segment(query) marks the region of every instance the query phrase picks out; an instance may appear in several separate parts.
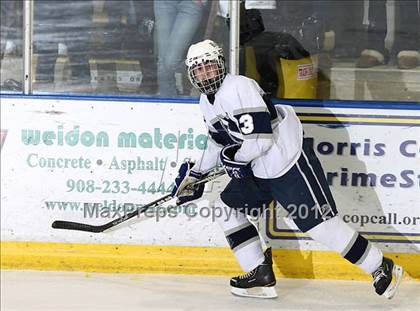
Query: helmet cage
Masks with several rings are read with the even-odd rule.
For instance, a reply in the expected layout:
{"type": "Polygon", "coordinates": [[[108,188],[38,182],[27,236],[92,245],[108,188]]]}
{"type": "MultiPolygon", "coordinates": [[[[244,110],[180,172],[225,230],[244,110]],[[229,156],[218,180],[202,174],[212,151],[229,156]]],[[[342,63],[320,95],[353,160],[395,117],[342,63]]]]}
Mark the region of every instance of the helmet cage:
{"type": "Polygon", "coordinates": [[[216,59],[206,60],[203,58],[195,62],[192,66],[188,66],[188,76],[191,83],[195,88],[199,89],[201,93],[208,95],[216,93],[220,87],[226,74],[225,62],[224,61],[224,56],[220,56],[216,59]],[[205,66],[206,66],[206,69],[201,71],[197,76],[194,70],[201,66],[205,66]],[[207,66],[209,64],[213,64],[213,66],[207,66]]]}

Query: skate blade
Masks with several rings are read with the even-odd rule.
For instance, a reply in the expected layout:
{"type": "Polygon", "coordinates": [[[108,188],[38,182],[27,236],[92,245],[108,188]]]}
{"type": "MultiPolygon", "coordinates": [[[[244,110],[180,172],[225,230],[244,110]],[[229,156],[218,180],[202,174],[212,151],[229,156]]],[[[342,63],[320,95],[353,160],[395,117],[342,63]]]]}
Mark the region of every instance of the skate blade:
{"type": "Polygon", "coordinates": [[[234,295],[244,297],[260,298],[264,299],[268,299],[277,298],[277,293],[274,286],[272,287],[258,287],[250,288],[246,289],[242,288],[231,287],[231,293],[234,295]]]}
{"type": "Polygon", "coordinates": [[[390,299],[392,299],[396,293],[401,282],[404,271],[402,267],[397,265],[394,265],[392,273],[393,274],[393,278],[392,281],[388,287],[385,291],[383,295],[387,298],[390,299]]]}

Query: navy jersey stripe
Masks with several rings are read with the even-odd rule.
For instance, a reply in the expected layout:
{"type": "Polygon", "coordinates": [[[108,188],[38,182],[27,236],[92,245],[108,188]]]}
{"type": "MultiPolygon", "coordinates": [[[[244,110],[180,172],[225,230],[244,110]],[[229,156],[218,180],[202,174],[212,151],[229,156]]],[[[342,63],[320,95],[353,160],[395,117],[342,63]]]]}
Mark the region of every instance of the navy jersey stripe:
{"type": "Polygon", "coordinates": [[[218,144],[224,146],[231,145],[236,143],[227,133],[223,132],[215,132],[209,131],[209,133],[212,139],[218,144]]]}
{"type": "Polygon", "coordinates": [[[215,142],[221,145],[225,146],[237,143],[231,136],[227,131],[227,129],[222,125],[220,121],[218,121],[212,124],[212,125],[217,132],[211,131],[209,131],[210,136],[212,137],[215,142]]]}
{"type": "Polygon", "coordinates": [[[228,126],[229,130],[236,133],[240,133],[240,131],[237,124],[232,120],[230,119],[223,119],[226,120],[228,122],[228,126]]]}
{"type": "Polygon", "coordinates": [[[277,111],[274,105],[271,100],[270,96],[266,94],[262,96],[265,103],[267,107],[270,114],[271,121],[277,119],[278,116],[277,111]]]}
{"type": "Polygon", "coordinates": [[[258,134],[272,134],[272,129],[270,115],[267,111],[263,112],[261,111],[259,112],[251,112],[243,113],[235,115],[235,117],[238,121],[240,130],[243,135],[258,134]]]}
{"type": "Polygon", "coordinates": [[[209,131],[209,134],[213,141],[220,145],[224,146],[228,145],[226,141],[222,135],[217,132],[215,132],[209,131]]]}

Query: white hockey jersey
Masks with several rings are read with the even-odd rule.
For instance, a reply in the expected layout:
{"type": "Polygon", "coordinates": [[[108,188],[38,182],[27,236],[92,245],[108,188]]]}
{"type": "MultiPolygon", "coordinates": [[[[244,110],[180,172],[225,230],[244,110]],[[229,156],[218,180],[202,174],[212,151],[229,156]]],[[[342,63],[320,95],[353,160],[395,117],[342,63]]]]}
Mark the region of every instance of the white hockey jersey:
{"type": "Polygon", "coordinates": [[[303,137],[303,131],[302,126],[292,107],[285,105],[279,105],[273,106],[270,101],[265,101],[264,92],[255,81],[243,76],[227,74],[220,88],[213,97],[202,94],[200,98],[200,105],[209,134],[208,146],[194,166],[193,170],[205,173],[220,163],[219,151],[225,146],[237,143],[242,144],[235,156],[236,161],[251,163],[251,167],[255,176],[261,178],[276,178],[282,176],[295,164],[301,153],[303,137]]]}

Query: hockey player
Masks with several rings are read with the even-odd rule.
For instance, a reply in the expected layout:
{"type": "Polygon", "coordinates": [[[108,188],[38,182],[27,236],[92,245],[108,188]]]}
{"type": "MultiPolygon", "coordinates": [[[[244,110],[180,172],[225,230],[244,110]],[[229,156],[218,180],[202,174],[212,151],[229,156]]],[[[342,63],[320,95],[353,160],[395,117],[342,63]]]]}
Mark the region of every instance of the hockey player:
{"type": "Polygon", "coordinates": [[[381,251],[344,222],[337,214],[337,209],[320,163],[310,145],[303,136],[302,126],[292,107],[284,105],[274,106],[269,100],[255,81],[246,77],[226,73],[223,51],[214,41],[206,40],[190,46],[187,56],[186,63],[189,78],[194,87],[201,91],[200,105],[209,134],[208,146],[200,158],[195,164],[187,162],[181,165],[172,194],[177,197],[180,204],[199,198],[203,195],[204,186],[190,190],[185,186],[198,180],[221,161],[231,180],[215,203],[223,213],[218,220],[240,265],[246,274],[231,278],[231,292],[236,295],[266,298],[278,297],[275,290],[276,279],[272,267],[271,248],[263,252],[258,232],[245,215],[258,213],[274,199],[287,211],[296,206],[308,209],[293,220],[300,230],[307,233],[312,239],[338,252],[346,259],[373,276],[373,285],[377,294],[392,298],[396,291],[403,274],[403,269],[388,258],[384,257],[381,251]],[[231,209],[240,212],[232,213],[231,209]]]}

